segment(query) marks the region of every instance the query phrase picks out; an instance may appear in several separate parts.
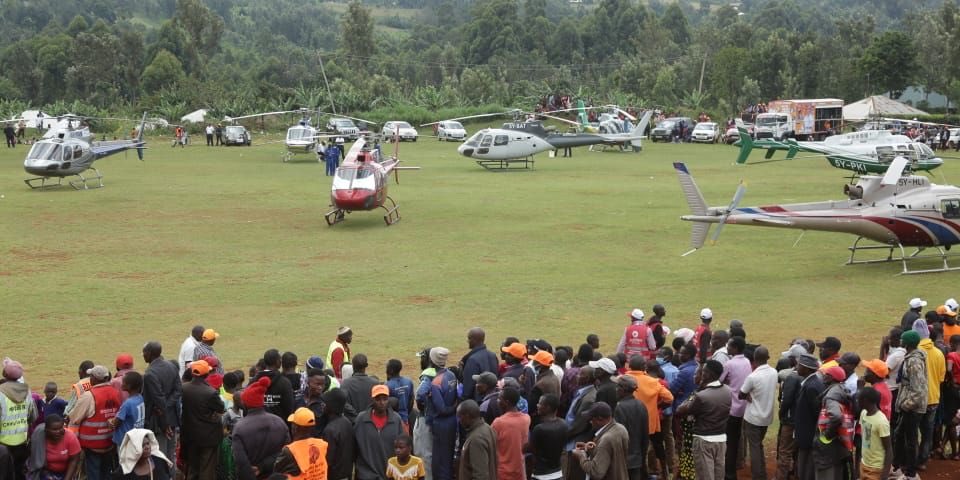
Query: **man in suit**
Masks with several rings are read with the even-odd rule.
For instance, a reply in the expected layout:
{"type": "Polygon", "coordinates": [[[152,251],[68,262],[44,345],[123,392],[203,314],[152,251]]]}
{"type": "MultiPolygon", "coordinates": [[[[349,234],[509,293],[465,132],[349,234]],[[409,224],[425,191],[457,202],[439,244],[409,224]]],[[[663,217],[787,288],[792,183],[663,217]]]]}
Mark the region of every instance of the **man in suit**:
{"type": "Polygon", "coordinates": [[[180,420],[178,409],[181,401],[182,387],[178,367],[173,363],[164,359],[162,355],[162,347],[159,342],[151,341],[144,345],[142,352],[144,361],[148,365],[144,375],[143,395],[144,399],[145,421],[144,426],[153,431],[158,441],[159,447],[167,458],[175,458],[176,442],[176,433],[180,426],[180,420]]]}
{"type": "Polygon", "coordinates": [[[206,383],[206,378],[212,370],[207,361],[199,360],[191,363],[190,369],[193,376],[191,381],[183,385],[182,402],[182,431],[181,456],[184,461],[186,480],[199,480],[215,478],[218,464],[218,449],[222,439],[223,429],[221,425],[221,415],[226,412],[223,402],[217,390],[206,383]]]}
{"type": "Polygon", "coordinates": [[[797,462],[797,476],[799,480],[811,480],[815,479],[815,473],[812,452],[818,434],[817,427],[821,406],[819,398],[825,387],[823,381],[816,373],[819,367],[819,362],[811,355],[805,354],[798,357],[796,371],[803,379],[795,401],[791,415],[794,421],[794,438],[798,453],[797,462]]]}
{"type": "Polygon", "coordinates": [[[596,432],[592,440],[585,444],[579,444],[571,453],[579,462],[581,467],[593,480],[629,480],[629,475],[627,469],[627,456],[629,440],[626,428],[613,420],[611,408],[604,402],[596,402],[589,411],[590,422],[596,432]]]}

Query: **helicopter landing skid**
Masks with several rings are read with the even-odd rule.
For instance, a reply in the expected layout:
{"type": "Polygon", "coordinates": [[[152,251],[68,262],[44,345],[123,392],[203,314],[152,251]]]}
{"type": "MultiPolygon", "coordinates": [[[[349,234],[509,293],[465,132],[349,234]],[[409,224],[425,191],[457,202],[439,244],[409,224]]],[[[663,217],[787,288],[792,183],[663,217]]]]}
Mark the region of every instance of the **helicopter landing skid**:
{"type": "Polygon", "coordinates": [[[32,189],[47,189],[58,188],[62,186],[62,177],[56,177],[58,181],[56,184],[47,185],[45,180],[51,179],[51,181],[53,177],[36,177],[32,178],[26,179],[23,181],[32,189]],[[38,180],[41,185],[34,185],[38,180]]]}
{"type": "Polygon", "coordinates": [[[491,171],[525,170],[530,170],[534,169],[535,160],[531,157],[523,157],[525,158],[520,158],[493,160],[476,160],[476,163],[485,169],[491,171]]]}
{"type": "Polygon", "coordinates": [[[102,180],[102,176],[96,168],[90,166],[89,170],[93,171],[96,176],[89,179],[79,174],[74,175],[80,180],[76,181],[71,180],[67,182],[76,190],[83,190],[100,188],[104,187],[102,180]],[[98,184],[95,186],[88,186],[88,180],[96,180],[98,184]]]}
{"type": "Polygon", "coordinates": [[[345,218],[345,214],[351,212],[337,208],[327,213],[324,217],[328,225],[328,226],[332,226],[343,221],[345,218]]]}
{"type": "Polygon", "coordinates": [[[383,217],[387,227],[397,222],[401,219],[399,212],[399,206],[391,197],[387,196],[387,199],[393,207],[388,207],[385,205],[380,206],[387,212],[383,217]]]}
{"type": "Polygon", "coordinates": [[[937,253],[921,254],[927,247],[919,247],[912,253],[908,255],[901,244],[889,245],[858,245],[863,238],[859,236],[852,246],[848,248],[851,253],[846,265],[852,265],[897,262],[902,262],[903,269],[899,274],[904,275],[945,272],[960,270],[960,266],[949,266],[948,258],[960,256],[956,253],[949,253],[940,246],[936,246],[937,253]],[[918,269],[912,269],[908,268],[908,262],[927,259],[938,259],[942,261],[942,267],[938,268],[918,269]],[[854,259],[857,251],[868,251],[870,250],[888,250],[886,258],[874,259],[854,259]],[[895,251],[899,249],[899,255],[895,251]]]}

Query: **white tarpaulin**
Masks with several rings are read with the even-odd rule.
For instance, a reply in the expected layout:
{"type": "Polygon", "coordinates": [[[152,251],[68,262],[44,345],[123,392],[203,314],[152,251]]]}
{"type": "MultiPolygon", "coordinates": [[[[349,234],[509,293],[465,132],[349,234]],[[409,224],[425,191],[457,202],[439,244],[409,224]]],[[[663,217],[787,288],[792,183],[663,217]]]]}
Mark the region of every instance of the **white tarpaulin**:
{"type": "Polygon", "coordinates": [[[912,115],[926,115],[928,113],[882,95],[875,95],[847,105],[843,106],[843,116],[845,120],[864,120],[873,117],[912,115]]]}
{"type": "Polygon", "coordinates": [[[181,122],[202,123],[205,121],[205,117],[207,113],[207,109],[200,109],[186,115],[180,118],[181,122]]]}

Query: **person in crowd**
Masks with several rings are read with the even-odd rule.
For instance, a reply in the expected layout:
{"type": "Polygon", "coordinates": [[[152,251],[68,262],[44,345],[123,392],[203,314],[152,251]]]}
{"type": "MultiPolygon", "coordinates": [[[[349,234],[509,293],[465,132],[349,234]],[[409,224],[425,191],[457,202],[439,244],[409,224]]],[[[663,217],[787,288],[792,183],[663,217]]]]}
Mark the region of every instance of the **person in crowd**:
{"type": "Polygon", "coordinates": [[[792,402],[790,416],[794,422],[794,438],[797,449],[797,476],[799,480],[813,480],[815,476],[815,469],[813,465],[813,454],[814,444],[817,440],[817,424],[820,412],[820,398],[825,388],[821,376],[817,373],[820,367],[819,361],[810,354],[803,354],[797,360],[796,373],[802,378],[799,390],[794,401],[792,402]]]}
{"type": "Polygon", "coordinates": [[[119,448],[119,458],[120,472],[112,477],[117,480],[140,480],[144,479],[161,480],[169,480],[173,478],[173,461],[160,451],[158,440],[151,430],[136,428],[127,432],[119,448]]]}
{"type": "Polygon", "coordinates": [[[232,451],[236,467],[238,480],[252,480],[269,475],[283,446],[290,442],[289,430],[285,421],[277,416],[269,413],[265,410],[265,399],[271,383],[271,377],[264,376],[254,381],[243,390],[240,396],[245,415],[235,425],[232,436],[232,451]]]}
{"type": "Polygon", "coordinates": [[[28,442],[29,438],[29,426],[34,423],[40,414],[30,394],[29,386],[23,380],[23,366],[18,362],[7,358],[3,360],[2,373],[2,382],[0,382],[0,444],[7,449],[14,462],[16,479],[20,480],[24,478],[24,469],[30,453],[28,442]]]}
{"type": "Polygon", "coordinates": [[[394,456],[388,459],[388,465],[386,474],[386,478],[390,480],[423,480],[426,474],[423,460],[416,456],[412,455],[413,442],[411,437],[407,435],[400,435],[394,442],[394,456]]]}
{"type": "Polygon", "coordinates": [[[617,400],[617,389],[616,384],[612,381],[612,377],[616,375],[618,371],[616,363],[611,358],[602,358],[589,364],[594,370],[596,390],[596,400],[607,403],[610,407],[611,411],[615,408],[617,400]]]}
{"type": "Polygon", "coordinates": [[[185,478],[189,480],[201,480],[215,477],[219,459],[219,448],[222,436],[221,416],[226,412],[218,391],[205,382],[212,369],[206,361],[196,360],[190,364],[192,379],[183,385],[181,423],[182,427],[181,444],[181,456],[184,462],[185,478]]]}
{"type": "Polygon", "coordinates": [[[281,373],[282,365],[280,352],[276,349],[270,349],[264,352],[263,358],[265,368],[255,376],[254,380],[265,377],[270,378],[269,387],[265,395],[264,406],[266,412],[278,416],[286,426],[286,420],[294,409],[294,396],[293,387],[288,379],[281,373]]]}
{"type": "Polygon", "coordinates": [[[332,369],[337,380],[342,380],[342,366],[346,363],[350,363],[350,345],[353,333],[350,327],[346,326],[341,326],[336,333],[336,337],[331,343],[328,350],[326,361],[326,365],[332,369]]]}
{"type": "Polygon", "coordinates": [[[497,476],[498,480],[526,480],[523,452],[523,445],[527,443],[529,430],[531,421],[529,416],[517,410],[517,404],[521,397],[518,391],[512,388],[505,388],[499,394],[498,403],[502,414],[494,420],[491,426],[496,434],[497,455],[498,461],[497,476]]]}
{"type": "Polygon", "coordinates": [[[205,128],[206,142],[206,146],[214,146],[214,135],[215,131],[212,124],[207,124],[205,128]]]}
{"type": "Polygon", "coordinates": [[[81,469],[81,447],[75,433],[65,428],[65,421],[61,416],[55,413],[51,413],[44,418],[44,428],[37,428],[31,436],[30,455],[27,465],[27,478],[44,480],[49,479],[72,479],[76,478],[81,469]]]}
{"type": "Polygon", "coordinates": [[[326,455],[328,468],[327,478],[331,480],[345,480],[352,477],[355,454],[355,436],[352,423],[344,415],[344,408],[347,403],[347,396],[341,389],[334,389],[323,393],[323,429],[319,436],[328,443],[326,455]]]}
{"type": "Polygon", "coordinates": [[[913,298],[908,302],[909,308],[902,316],[900,326],[903,331],[911,330],[914,322],[922,317],[922,309],[927,306],[927,302],[919,298],[913,298]]]}
{"type": "Polygon", "coordinates": [[[479,327],[474,327],[469,330],[467,334],[469,352],[461,359],[459,364],[463,380],[462,399],[474,399],[479,401],[483,398],[476,391],[475,386],[474,375],[478,375],[485,372],[491,372],[496,373],[498,370],[498,362],[497,357],[492,351],[488,350],[485,344],[485,331],[479,327]]]}
{"type": "Polygon", "coordinates": [[[852,398],[856,398],[857,393],[860,383],[860,379],[855,370],[861,365],[861,358],[856,352],[844,352],[838,360],[838,364],[844,371],[846,375],[846,379],[844,383],[844,387],[852,398]]]}
{"type": "Polygon", "coordinates": [[[878,402],[878,408],[888,421],[892,418],[892,395],[886,382],[889,371],[885,361],[877,359],[860,362],[865,369],[864,372],[863,380],[878,392],[879,397],[878,402]]]}
{"type": "Polygon", "coordinates": [[[712,333],[710,327],[713,317],[713,311],[709,308],[702,308],[699,318],[701,323],[694,332],[693,336],[691,341],[697,349],[698,353],[697,357],[700,363],[705,362],[709,353],[712,340],[712,333]]]}
{"type": "Polygon", "coordinates": [[[531,454],[533,460],[532,479],[537,480],[558,480],[562,478],[562,456],[567,435],[568,428],[565,422],[557,417],[561,404],[559,396],[549,393],[540,397],[537,406],[537,411],[539,422],[531,431],[528,442],[524,447],[524,452],[531,454]]]}
{"type": "Polygon", "coordinates": [[[64,410],[65,418],[69,417],[79,397],[85,392],[90,390],[91,386],[89,375],[87,372],[95,366],[93,362],[89,360],[85,360],[80,363],[78,370],[78,375],[79,381],[71,385],[71,392],[64,410]]]}
{"type": "Polygon", "coordinates": [[[960,334],[949,337],[949,352],[946,356],[947,376],[941,396],[944,407],[943,422],[946,428],[946,432],[941,445],[941,452],[946,455],[948,443],[952,453],[951,459],[960,461],[960,450],[957,449],[960,442],[960,433],[951,421],[960,409],[960,334]]]}
{"type": "Polygon", "coordinates": [[[178,378],[182,378],[186,372],[189,364],[191,362],[195,359],[194,356],[197,346],[201,343],[202,337],[206,329],[201,325],[197,325],[192,328],[190,335],[183,340],[179,353],[178,360],[179,374],[178,378]]]}
{"type": "Polygon", "coordinates": [[[828,479],[842,480],[845,476],[853,447],[853,439],[852,424],[847,426],[845,416],[852,415],[853,403],[844,385],[846,374],[840,366],[833,366],[822,370],[825,387],[825,391],[821,397],[821,414],[817,425],[818,433],[817,439],[814,444],[813,455],[814,466],[817,479],[828,479]]]}
{"type": "Polygon", "coordinates": [[[366,371],[368,367],[368,360],[365,354],[359,353],[353,357],[352,364],[355,371],[350,378],[343,380],[341,387],[348,396],[348,402],[358,413],[368,409],[371,402],[371,391],[374,386],[381,384],[380,380],[376,377],[367,375],[366,371]]]}
{"type": "MultiPolygon", "coordinates": [[[[662,435],[664,440],[664,448],[667,460],[667,466],[672,475],[677,472],[677,445],[674,427],[674,414],[673,403],[670,404],[660,409],[662,435]]],[[[648,366],[651,362],[662,372],[661,383],[665,383],[668,390],[671,382],[675,381],[679,373],[678,369],[673,363],[674,351],[670,346],[666,346],[658,350],[656,358],[648,362],[648,366]]]]}
{"type": "Polygon", "coordinates": [[[281,374],[286,377],[291,384],[294,394],[294,402],[295,406],[302,397],[304,392],[302,382],[304,375],[298,371],[298,366],[299,358],[294,352],[286,351],[281,356],[281,374]]]}
{"type": "MultiPolygon", "coordinates": [[[[128,397],[128,393],[123,390],[123,386],[122,384],[125,374],[133,370],[134,366],[134,360],[131,354],[127,353],[120,353],[115,360],[116,372],[111,380],[111,384],[118,392],[120,396],[121,402],[125,401],[128,397]]],[[[119,438],[122,442],[122,437],[119,438]]]]}
{"type": "MultiPolygon", "coordinates": [[[[549,352],[545,350],[538,350],[536,354],[530,357],[531,363],[535,371],[536,379],[528,401],[528,405],[537,405],[541,396],[547,394],[553,394],[559,396],[561,391],[560,380],[551,368],[554,364],[554,356],[549,352]]],[[[538,412],[534,411],[531,415],[534,426],[539,420],[538,412]]]]}
{"type": "Polygon", "coordinates": [[[586,475],[580,467],[579,461],[570,461],[570,453],[578,442],[586,442],[592,437],[590,419],[588,412],[596,400],[596,393],[594,369],[588,365],[580,369],[578,378],[579,388],[575,393],[565,416],[565,421],[568,426],[567,441],[564,451],[568,453],[563,478],[571,480],[583,480],[586,475]]]}
{"type": "Polygon", "coordinates": [[[649,414],[645,405],[638,400],[634,395],[637,388],[637,383],[635,377],[628,375],[622,375],[617,379],[618,393],[618,400],[614,415],[615,421],[627,428],[629,443],[626,461],[628,478],[632,480],[644,480],[648,479],[646,464],[647,452],[649,444],[648,419],[649,414]]]}
{"type": "MultiPolygon", "coordinates": [[[[656,470],[665,469],[668,464],[663,437],[659,407],[669,405],[673,402],[674,398],[668,387],[664,386],[658,379],[647,374],[647,362],[638,354],[628,360],[630,369],[625,375],[633,376],[637,384],[637,388],[634,392],[635,398],[643,403],[648,413],[648,433],[654,454],[661,467],[656,470]]],[[[655,469],[649,468],[650,475],[655,473],[655,469]]]]}
{"type": "Polygon", "coordinates": [[[718,360],[708,360],[703,366],[700,376],[699,389],[677,408],[677,415],[693,417],[693,449],[697,480],[719,480],[724,477],[725,454],[727,443],[727,418],[731,407],[732,393],[729,387],[720,382],[720,378],[724,371],[724,367],[718,360]]]}
{"type": "Polygon", "coordinates": [[[862,460],[859,466],[859,480],[886,480],[890,475],[893,458],[893,449],[890,430],[889,419],[879,410],[880,395],[878,391],[872,387],[865,387],[859,392],[858,403],[861,409],[859,420],[862,431],[862,460]]]}
{"type": "Polygon", "coordinates": [[[629,475],[627,469],[627,458],[629,446],[628,433],[624,426],[614,421],[612,410],[606,402],[596,402],[589,412],[591,424],[595,432],[592,441],[577,446],[572,455],[591,479],[602,480],[629,480],[629,475]]]}
{"type": "Polygon", "coordinates": [[[148,365],[144,375],[143,395],[144,399],[145,427],[151,430],[157,439],[160,451],[168,458],[175,458],[176,440],[176,433],[180,426],[179,406],[181,402],[182,388],[181,376],[178,372],[177,366],[165,360],[162,355],[162,345],[154,340],[144,344],[142,351],[144,362],[148,365]]]}
{"type": "Polygon", "coordinates": [[[135,428],[144,428],[145,414],[144,403],[142,395],[143,382],[143,378],[140,373],[133,371],[127,371],[122,380],[122,393],[126,394],[127,398],[123,401],[117,415],[109,422],[114,429],[113,436],[113,441],[117,448],[119,449],[127,432],[135,428]]]}
{"type": "Polygon", "coordinates": [[[593,358],[593,348],[588,344],[585,343],[580,345],[575,356],[570,360],[569,364],[565,369],[561,381],[561,401],[563,408],[562,412],[568,407],[575,391],[579,388],[578,381],[579,371],[582,367],[587,366],[593,358]]]}
{"type": "Polygon", "coordinates": [[[457,408],[456,416],[460,425],[464,431],[464,435],[458,469],[457,480],[496,480],[496,474],[498,466],[496,434],[493,430],[481,417],[478,404],[473,400],[468,399],[461,403],[457,408]]]}
{"type": "Polygon", "coordinates": [[[421,372],[419,376],[419,384],[415,398],[415,401],[419,414],[413,428],[414,450],[420,458],[424,460],[426,472],[426,480],[432,480],[432,452],[433,438],[430,424],[426,415],[427,410],[429,387],[436,375],[436,368],[431,365],[430,356],[431,347],[427,347],[416,354],[419,358],[421,372]]]}
{"type": "MultiPolygon", "coordinates": [[[[625,354],[628,360],[635,355],[639,355],[646,360],[653,358],[657,349],[657,343],[654,334],[654,330],[644,322],[645,314],[641,309],[635,308],[628,316],[630,323],[625,329],[616,349],[616,353],[621,353],[625,354]]],[[[662,331],[662,323],[657,325],[662,331]]]]}
{"type": "Polygon", "coordinates": [[[482,417],[488,424],[492,424],[493,420],[501,414],[498,404],[499,393],[497,389],[498,380],[495,374],[491,372],[485,372],[478,375],[475,375],[473,379],[477,393],[480,398],[479,405],[482,417]]]}
{"type": "Polygon", "coordinates": [[[654,313],[647,321],[647,325],[653,333],[657,349],[662,348],[666,343],[666,333],[665,333],[663,320],[667,313],[664,306],[661,304],[655,304],[652,309],[654,313]]]}
{"type": "MultiPolygon", "coordinates": [[[[359,413],[354,427],[356,450],[356,480],[376,480],[385,478],[388,460],[393,449],[395,440],[404,433],[401,419],[397,413],[389,409],[389,389],[384,385],[376,385],[371,392],[372,402],[369,409],[359,413]]],[[[453,474],[445,477],[437,475],[435,469],[434,478],[450,480],[453,474]]],[[[452,455],[449,463],[452,465],[452,455]]],[[[434,455],[438,453],[435,448],[434,455]]]]}
{"type": "Polygon", "coordinates": [[[520,393],[525,399],[530,393],[534,383],[534,375],[525,374],[526,369],[523,363],[527,357],[527,348],[519,342],[514,342],[500,349],[506,355],[503,357],[507,366],[505,371],[500,376],[501,379],[511,377],[517,380],[521,386],[520,393]]]}
{"type": "Polygon", "coordinates": [[[63,417],[67,402],[58,396],[58,387],[57,383],[52,381],[46,383],[44,390],[43,413],[44,417],[52,414],[56,414],[63,417]]]}
{"type": "Polygon", "coordinates": [[[748,401],[740,398],[739,393],[747,377],[752,371],[751,362],[744,356],[745,340],[739,336],[734,336],[728,341],[727,350],[731,358],[724,365],[724,371],[721,381],[729,386],[733,394],[728,422],[725,468],[725,480],[736,480],[737,462],[744,414],[748,401]]]}
{"type": "Polygon", "coordinates": [[[697,387],[696,380],[698,348],[691,342],[687,342],[681,347],[678,355],[680,363],[677,376],[669,385],[671,393],[674,397],[673,405],[674,413],[674,426],[678,428],[677,442],[679,443],[677,463],[677,474],[681,480],[695,480],[696,474],[694,459],[692,448],[693,440],[693,421],[687,417],[676,414],[677,407],[682,404],[693,394],[697,387]]]}
{"type": "Polygon", "coordinates": [[[452,478],[454,474],[454,456],[457,431],[456,410],[457,403],[458,381],[456,375],[446,367],[450,350],[442,347],[433,347],[430,352],[430,361],[436,370],[436,375],[429,384],[428,406],[427,413],[433,440],[431,474],[434,479],[441,480],[452,478]]]}
{"type": "Polygon", "coordinates": [[[300,406],[288,419],[291,424],[291,443],[283,447],[277,457],[272,472],[288,475],[288,478],[327,478],[328,468],[326,455],[328,447],[327,442],[313,436],[317,422],[313,411],[300,406]]]}
{"type": "MultiPolygon", "coordinates": [[[[212,329],[205,329],[194,351],[192,361],[205,359],[207,357],[212,357],[217,360],[215,369],[214,367],[212,372],[221,375],[225,372],[224,371],[220,359],[213,347],[220,334],[212,329]]],[[[208,365],[213,366],[208,361],[208,365]]]]}
{"type": "Polygon", "coordinates": [[[713,353],[711,354],[710,359],[718,361],[724,366],[731,357],[727,350],[727,346],[730,336],[726,330],[719,330],[712,333],[710,348],[713,353]]]}
{"type": "MultiPolygon", "coordinates": [[[[887,380],[887,384],[890,390],[892,399],[892,404],[896,405],[900,385],[899,376],[900,368],[907,351],[901,346],[901,338],[903,331],[899,326],[890,329],[888,335],[883,338],[881,344],[881,353],[880,358],[886,362],[889,374],[887,380]]],[[[891,417],[891,425],[894,426],[898,425],[899,414],[897,409],[893,407],[891,417]]]]}
{"type": "Polygon", "coordinates": [[[746,378],[739,390],[739,399],[747,402],[743,418],[743,432],[749,451],[751,478],[758,480],[766,480],[766,466],[763,442],[768,428],[773,422],[773,414],[778,382],[777,372],[768,365],[769,353],[767,347],[759,346],[754,352],[752,364],[753,370],[746,378]]]}
{"type": "Polygon", "coordinates": [[[920,432],[920,455],[918,461],[918,468],[924,470],[933,450],[933,446],[940,442],[935,434],[936,426],[936,417],[941,398],[941,384],[946,378],[946,363],[944,354],[932,341],[926,326],[918,325],[916,321],[913,330],[917,332],[921,339],[918,345],[918,350],[923,351],[925,355],[928,390],[926,411],[921,419],[920,432]]]}
{"type": "Polygon", "coordinates": [[[107,479],[117,464],[117,453],[112,441],[112,429],[109,425],[110,420],[115,417],[120,406],[119,393],[109,384],[110,374],[106,367],[97,364],[88,371],[91,384],[91,389],[80,396],[71,414],[68,427],[77,431],[84,458],[84,470],[88,480],[107,479]]]}
{"type": "Polygon", "coordinates": [[[403,365],[399,359],[389,359],[386,365],[387,385],[390,391],[390,397],[396,401],[396,410],[406,426],[405,429],[412,432],[413,426],[410,421],[410,416],[413,412],[414,392],[414,386],[412,380],[406,377],[401,376],[403,365]]]}

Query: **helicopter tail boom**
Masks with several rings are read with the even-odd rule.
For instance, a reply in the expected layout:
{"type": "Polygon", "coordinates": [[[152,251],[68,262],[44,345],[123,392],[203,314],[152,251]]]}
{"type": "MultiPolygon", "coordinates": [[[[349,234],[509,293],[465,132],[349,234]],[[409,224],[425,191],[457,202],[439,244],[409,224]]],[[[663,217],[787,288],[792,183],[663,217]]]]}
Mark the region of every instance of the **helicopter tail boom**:
{"type": "Polygon", "coordinates": [[[736,161],[737,164],[745,164],[754,146],[753,141],[749,133],[743,127],[738,127],[740,151],[736,161]]]}

